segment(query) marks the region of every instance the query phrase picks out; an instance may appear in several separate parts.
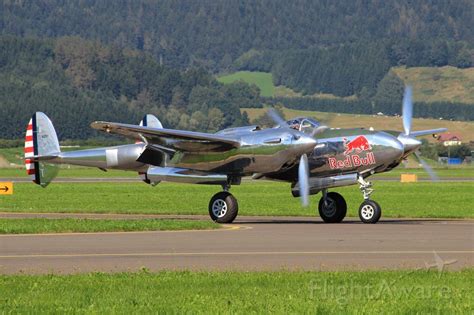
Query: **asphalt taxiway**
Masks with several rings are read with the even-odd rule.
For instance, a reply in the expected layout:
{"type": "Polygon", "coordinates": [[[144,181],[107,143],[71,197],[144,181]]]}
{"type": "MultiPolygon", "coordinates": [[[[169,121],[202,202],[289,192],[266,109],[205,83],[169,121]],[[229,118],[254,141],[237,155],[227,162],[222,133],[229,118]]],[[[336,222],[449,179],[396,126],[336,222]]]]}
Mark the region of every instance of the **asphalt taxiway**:
{"type": "MultiPolygon", "coordinates": [[[[474,266],[474,220],[406,219],[385,219],[374,225],[363,224],[353,217],[340,224],[324,224],[318,218],[296,217],[240,217],[235,223],[218,230],[202,231],[181,231],[105,233],[83,233],[19,235],[0,235],[0,273],[71,273],[97,271],[107,272],[134,271],[144,268],[154,271],[159,270],[337,270],[392,269],[422,269],[433,268],[453,270],[474,266]]],[[[73,214],[5,214],[1,217],[26,216],[51,216],[56,217],[77,216],[73,214]]],[[[144,216],[85,215],[94,218],[141,218],[144,216]]],[[[179,216],[178,218],[208,219],[204,216],[179,216]]]]}

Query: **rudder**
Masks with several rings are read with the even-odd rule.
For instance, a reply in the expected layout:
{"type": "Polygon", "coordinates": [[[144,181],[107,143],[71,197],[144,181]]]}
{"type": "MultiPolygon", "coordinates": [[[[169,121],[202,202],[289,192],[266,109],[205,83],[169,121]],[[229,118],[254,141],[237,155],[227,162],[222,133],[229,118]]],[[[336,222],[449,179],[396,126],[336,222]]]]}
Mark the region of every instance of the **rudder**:
{"type": "Polygon", "coordinates": [[[52,123],[48,117],[43,112],[36,112],[29,121],[27,128],[25,139],[25,146],[24,150],[25,156],[25,165],[27,172],[32,178],[33,182],[45,188],[58,173],[58,166],[44,162],[58,156],[60,152],[59,144],[56,132],[52,123]]]}

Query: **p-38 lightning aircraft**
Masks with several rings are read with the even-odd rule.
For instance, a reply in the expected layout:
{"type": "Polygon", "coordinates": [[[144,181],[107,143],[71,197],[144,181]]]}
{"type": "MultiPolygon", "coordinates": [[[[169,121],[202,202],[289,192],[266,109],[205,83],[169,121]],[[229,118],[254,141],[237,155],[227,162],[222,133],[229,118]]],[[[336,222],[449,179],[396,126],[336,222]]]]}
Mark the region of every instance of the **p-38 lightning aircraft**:
{"type": "MultiPolygon", "coordinates": [[[[66,152],[61,152],[55,130],[48,117],[40,111],[34,114],[28,125],[25,142],[25,162],[27,170],[36,184],[46,187],[57,173],[57,164],[70,164],[109,169],[129,170],[138,172],[146,183],[155,185],[162,181],[199,184],[220,185],[223,190],[212,197],[209,204],[209,214],[212,220],[222,223],[230,223],[236,218],[238,211],[237,199],[229,192],[232,185],[239,185],[243,176],[250,176],[254,179],[276,180],[290,183],[293,197],[300,197],[304,206],[308,205],[308,196],[322,192],[318,207],[321,218],[328,223],[342,222],[346,214],[347,206],[343,197],[335,192],[328,192],[328,188],[359,184],[364,199],[359,208],[359,219],[365,223],[376,223],[381,215],[381,206],[371,199],[372,184],[366,180],[370,175],[389,171],[397,166],[412,152],[419,158],[417,151],[421,144],[415,137],[443,132],[445,128],[411,132],[412,113],[411,88],[407,88],[403,100],[403,132],[357,128],[349,129],[336,129],[321,125],[311,118],[297,118],[286,122],[273,111],[268,112],[277,125],[273,128],[263,129],[258,126],[249,126],[225,129],[213,134],[169,129],[164,129],[158,119],[148,114],[139,125],[97,121],[91,124],[92,128],[108,133],[121,135],[137,141],[133,144],[66,152]]],[[[434,175],[428,166],[424,164],[429,173],[434,175]]]]}

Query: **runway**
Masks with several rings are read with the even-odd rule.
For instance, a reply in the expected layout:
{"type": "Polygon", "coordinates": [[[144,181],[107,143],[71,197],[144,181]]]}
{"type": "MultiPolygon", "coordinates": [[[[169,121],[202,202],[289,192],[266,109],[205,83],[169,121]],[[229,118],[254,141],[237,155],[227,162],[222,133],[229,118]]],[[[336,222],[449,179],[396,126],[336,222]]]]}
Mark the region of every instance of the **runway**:
{"type": "MultiPolygon", "coordinates": [[[[104,272],[136,271],[144,267],[152,271],[163,270],[327,270],[408,269],[442,268],[452,270],[474,266],[474,220],[385,219],[375,225],[362,224],[354,218],[340,224],[323,224],[318,218],[284,217],[240,217],[236,224],[226,225],[223,229],[210,231],[141,232],[29,235],[0,235],[0,273],[73,273],[99,271],[104,272]]],[[[192,216],[197,219],[208,219],[202,216],[192,216]]]]}

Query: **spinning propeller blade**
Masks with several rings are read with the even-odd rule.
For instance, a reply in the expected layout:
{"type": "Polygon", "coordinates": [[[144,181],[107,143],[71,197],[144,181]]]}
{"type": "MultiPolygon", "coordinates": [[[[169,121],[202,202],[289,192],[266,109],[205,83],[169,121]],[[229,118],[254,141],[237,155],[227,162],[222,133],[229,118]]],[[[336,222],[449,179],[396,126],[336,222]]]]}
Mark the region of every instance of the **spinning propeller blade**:
{"type": "Polygon", "coordinates": [[[287,123],[286,122],[277,112],[274,108],[270,108],[267,112],[267,115],[277,124],[281,127],[283,128],[288,127],[287,123]]]}
{"type": "Polygon", "coordinates": [[[412,123],[413,108],[412,95],[412,90],[411,86],[407,86],[404,93],[403,102],[402,114],[404,131],[406,136],[410,135],[412,123]]]}
{"type": "Polygon", "coordinates": [[[432,181],[439,181],[439,178],[432,168],[427,164],[421,156],[419,152],[420,151],[415,151],[414,154],[418,162],[421,164],[424,169],[429,175],[432,181]]]}
{"type": "Polygon", "coordinates": [[[324,131],[330,127],[323,125],[321,125],[314,129],[310,135],[312,137],[313,137],[318,134],[324,131]]]}
{"type": "Polygon", "coordinates": [[[304,207],[308,206],[309,192],[309,182],[308,159],[306,154],[303,154],[300,159],[300,161],[298,171],[298,178],[300,190],[301,202],[304,207]]]}
{"type": "MultiPolygon", "coordinates": [[[[415,157],[429,175],[432,181],[439,181],[439,178],[434,171],[424,160],[421,156],[419,151],[415,151],[422,144],[414,137],[437,131],[437,130],[429,130],[418,132],[411,133],[413,111],[412,90],[412,86],[407,86],[404,93],[403,102],[402,113],[404,133],[398,137],[404,146],[405,152],[414,153],[415,157]]],[[[440,129],[438,130],[443,131],[445,129],[440,129]]]]}

